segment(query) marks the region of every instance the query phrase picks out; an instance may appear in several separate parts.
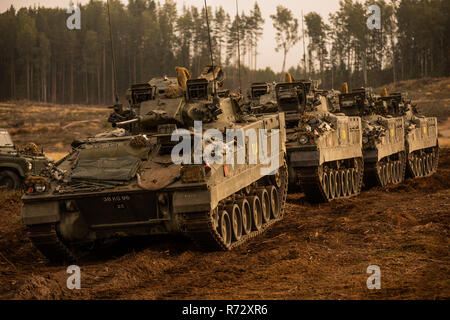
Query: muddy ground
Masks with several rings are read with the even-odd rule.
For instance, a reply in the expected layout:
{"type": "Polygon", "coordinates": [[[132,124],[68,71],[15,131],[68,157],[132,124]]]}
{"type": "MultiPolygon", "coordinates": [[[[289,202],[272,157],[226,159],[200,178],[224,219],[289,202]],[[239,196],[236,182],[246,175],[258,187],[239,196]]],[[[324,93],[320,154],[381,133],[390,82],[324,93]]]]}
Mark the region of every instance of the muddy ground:
{"type": "MultiPolygon", "coordinates": [[[[20,221],[20,194],[0,194],[0,299],[450,299],[450,264],[449,251],[450,201],[450,149],[443,148],[438,173],[431,177],[408,181],[395,187],[378,188],[363,192],[360,197],[321,205],[309,205],[302,194],[289,194],[284,220],[274,226],[263,235],[235,251],[206,253],[200,251],[188,240],[182,237],[144,238],[122,241],[96,251],[77,264],[81,267],[81,290],[69,291],[66,286],[66,266],[51,266],[27,239],[26,232],[20,221]],[[381,290],[368,290],[366,269],[369,265],[378,265],[381,269],[381,290]]],[[[17,144],[33,141],[43,147],[46,152],[57,159],[69,151],[71,139],[102,132],[110,127],[105,120],[110,110],[101,106],[65,106],[26,102],[0,102],[0,127],[8,128],[17,144]]],[[[427,79],[401,83],[396,86],[388,86],[390,91],[409,91],[425,114],[439,117],[440,147],[450,147],[450,79],[427,79]]]]}
{"type": "Polygon", "coordinates": [[[289,194],[284,220],[236,251],[206,253],[198,251],[190,241],[181,237],[149,238],[123,241],[97,251],[77,264],[81,267],[81,290],[69,291],[66,286],[66,266],[51,266],[35,249],[27,238],[19,217],[21,203],[17,194],[2,195],[0,208],[0,299],[450,299],[450,268],[449,245],[450,207],[450,149],[442,149],[439,172],[431,177],[408,181],[398,186],[364,191],[360,197],[321,205],[311,205],[305,202],[303,194],[289,194]],[[378,265],[381,269],[381,290],[368,290],[366,286],[368,265],[378,265]]]}

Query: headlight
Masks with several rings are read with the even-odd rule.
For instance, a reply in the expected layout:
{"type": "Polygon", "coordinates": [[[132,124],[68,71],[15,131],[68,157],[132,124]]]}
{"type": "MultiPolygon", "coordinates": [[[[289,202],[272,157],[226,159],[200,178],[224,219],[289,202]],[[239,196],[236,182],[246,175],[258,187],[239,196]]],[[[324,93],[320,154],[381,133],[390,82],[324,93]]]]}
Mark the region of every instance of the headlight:
{"type": "Polygon", "coordinates": [[[35,191],[40,193],[45,192],[46,188],[47,187],[43,184],[35,184],[34,187],[35,191]]]}
{"type": "Polygon", "coordinates": [[[299,141],[301,144],[305,144],[308,143],[308,137],[306,135],[302,135],[299,139],[299,141]]]}
{"type": "Polygon", "coordinates": [[[367,136],[363,136],[362,140],[363,144],[365,144],[369,142],[369,140],[367,136]]]}
{"type": "Polygon", "coordinates": [[[43,193],[47,191],[47,187],[50,185],[50,181],[47,178],[43,177],[35,176],[31,176],[26,179],[24,183],[25,185],[25,189],[27,194],[39,193],[43,193]]]}
{"type": "Polygon", "coordinates": [[[31,162],[27,162],[27,167],[28,171],[31,171],[32,169],[32,163],[31,162]]]}

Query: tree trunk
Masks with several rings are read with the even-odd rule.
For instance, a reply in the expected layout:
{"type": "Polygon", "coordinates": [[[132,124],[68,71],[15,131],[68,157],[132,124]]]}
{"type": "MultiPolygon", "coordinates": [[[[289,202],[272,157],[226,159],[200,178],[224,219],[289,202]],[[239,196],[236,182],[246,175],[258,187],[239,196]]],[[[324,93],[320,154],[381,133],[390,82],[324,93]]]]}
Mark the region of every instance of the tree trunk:
{"type": "Polygon", "coordinates": [[[29,55],[27,55],[26,60],[26,83],[27,99],[30,100],[30,59],[29,55]]]}
{"type": "Polygon", "coordinates": [[[89,94],[88,79],[88,75],[87,66],[86,64],[85,80],[85,92],[86,94],[85,99],[85,103],[88,104],[89,104],[89,94]]]}
{"type": "Polygon", "coordinates": [[[56,66],[56,62],[54,59],[52,69],[52,103],[56,103],[57,84],[57,79],[56,66]]]}
{"type": "Polygon", "coordinates": [[[106,46],[104,43],[103,50],[103,63],[102,67],[103,83],[103,104],[107,105],[106,104],[106,46]]]}
{"type": "Polygon", "coordinates": [[[62,84],[61,90],[62,88],[61,97],[61,103],[64,104],[65,102],[65,62],[63,62],[62,67],[62,77],[61,86],[62,84]]]}
{"type": "Polygon", "coordinates": [[[283,62],[282,66],[282,70],[281,74],[282,73],[281,77],[284,77],[285,67],[286,63],[287,51],[285,47],[284,49],[283,62]]]}
{"type": "Polygon", "coordinates": [[[74,63],[73,54],[71,54],[70,71],[70,103],[73,104],[74,102],[74,63]]]}
{"type": "Polygon", "coordinates": [[[97,66],[97,104],[101,104],[101,88],[100,71],[100,66],[97,66]]]}
{"type": "Polygon", "coordinates": [[[30,84],[31,100],[35,99],[34,98],[34,69],[33,64],[31,64],[30,79],[31,79],[30,84]]]}

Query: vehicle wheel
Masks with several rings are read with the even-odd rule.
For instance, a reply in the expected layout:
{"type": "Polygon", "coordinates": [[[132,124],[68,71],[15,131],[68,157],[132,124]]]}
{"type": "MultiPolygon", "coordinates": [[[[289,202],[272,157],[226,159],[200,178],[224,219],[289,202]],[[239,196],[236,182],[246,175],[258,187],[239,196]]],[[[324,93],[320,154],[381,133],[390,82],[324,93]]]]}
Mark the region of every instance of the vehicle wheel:
{"type": "Polygon", "coordinates": [[[349,169],[348,169],[344,170],[343,186],[344,196],[350,196],[351,192],[351,174],[349,169]]]}
{"type": "Polygon", "coordinates": [[[250,208],[251,206],[252,220],[252,230],[255,231],[260,231],[262,228],[262,213],[261,202],[258,196],[253,196],[249,198],[250,208]]]}
{"type": "Polygon", "coordinates": [[[237,202],[240,208],[242,220],[242,232],[245,236],[246,235],[251,233],[252,225],[252,217],[251,208],[249,203],[246,199],[242,199],[237,202]]]}
{"type": "Polygon", "coordinates": [[[265,188],[261,188],[257,190],[257,194],[260,199],[261,203],[261,207],[262,213],[263,223],[267,223],[270,219],[271,213],[271,206],[269,194],[265,188]]]}
{"type": "Polygon", "coordinates": [[[271,213],[271,217],[272,219],[276,219],[279,218],[280,214],[279,201],[278,191],[276,187],[275,186],[271,186],[267,188],[270,200],[271,213]]]}
{"type": "Polygon", "coordinates": [[[330,187],[329,174],[326,172],[324,172],[322,176],[322,185],[323,191],[328,197],[330,193],[330,187]]]}
{"type": "Polygon", "coordinates": [[[336,175],[333,169],[329,173],[329,199],[332,200],[335,198],[336,194],[336,175]]]}
{"type": "Polygon", "coordinates": [[[341,170],[337,170],[335,173],[336,185],[335,194],[336,198],[340,198],[342,195],[342,172],[341,170]]]}
{"type": "Polygon", "coordinates": [[[233,241],[239,241],[242,237],[242,230],[243,226],[242,219],[241,211],[238,205],[234,204],[226,207],[227,213],[228,211],[231,216],[232,236],[233,241]]]}
{"type": "Polygon", "coordinates": [[[229,246],[231,243],[231,234],[232,230],[230,217],[227,211],[223,210],[220,214],[219,221],[219,232],[225,244],[225,245],[229,246]]]}
{"type": "Polygon", "coordinates": [[[351,170],[351,175],[352,175],[351,179],[352,183],[352,194],[357,194],[358,192],[358,175],[357,171],[353,168],[351,170]]]}
{"type": "Polygon", "coordinates": [[[20,189],[21,185],[21,180],[19,176],[14,172],[9,170],[5,170],[0,172],[0,189],[12,190],[16,190],[20,189]]]}
{"type": "Polygon", "coordinates": [[[419,177],[423,176],[424,173],[423,168],[423,163],[422,158],[418,158],[417,161],[417,169],[418,175],[419,177]]]}

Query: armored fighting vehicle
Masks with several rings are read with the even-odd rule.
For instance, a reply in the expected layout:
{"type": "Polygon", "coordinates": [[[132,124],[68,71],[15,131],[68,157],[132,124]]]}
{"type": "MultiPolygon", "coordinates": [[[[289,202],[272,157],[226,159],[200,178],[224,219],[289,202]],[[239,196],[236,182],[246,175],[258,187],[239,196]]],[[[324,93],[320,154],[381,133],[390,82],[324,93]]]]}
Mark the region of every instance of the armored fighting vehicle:
{"type": "Polygon", "coordinates": [[[362,151],[362,133],[361,118],[338,113],[334,115],[330,110],[336,109],[337,94],[333,91],[317,90],[318,82],[309,80],[280,83],[276,85],[276,94],[278,107],[281,113],[285,111],[287,140],[286,147],[288,155],[289,177],[290,184],[299,184],[310,202],[326,202],[334,199],[345,198],[359,194],[361,189],[364,167],[362,151]]]}
{"type": "Polygon", "coordinates": [[[72,151],[41,179],[48,182],[42,192],[24,195],[23,200],[22,218],[29,231],[29,237],[37,248],[52,261],[75,260],[92,242],[118,237],[180,233],[191,237],[199,246],[208,250],[230,250],[259,234],[283,217],[288,181],[285,157],[285,139],[284,114],[261,116],[249,122],[242,118],[237,104],[227,91],[219,90],[221,70],[216,67],[208,67],[198,79],[191,79],[185,69],[177,68],[177,85],[182,91],[181,97],[167,97],[159,83],[132,86],[128,93],[131,106],[127,109],[117,106],[111,118],[117,131],[74,143],[72,151]],[[266,162],[253,160],[260,158],[263,150],[271,155],[272,167],[266,162]],[[258,133],[262,128],[269,138],[266,144],[258,133]],[[224,163],[220,162],[221,157],[228,160],[224,163]]]}
{"type": "Polygon", "coordinates": [[[261,83],[255,83],[251,84],[248,94],[248,100],[246,104],[248,109],[247,111],[250,113],[273,113],[278,111],[277,101],[276,99],[275,90],[276,82],[270,83],[263,82],[261,83]]]}
{"type": "Polygon", "coordinates": [[[386,91],[385,97],[380,98],[388,104],[388,113],[395,117],[403,117],[405,124],[405,136],[407,160],[407,175],[414,178],[428,176],[433,174],[437,171],[439,156],[438,135],[437,118],[433,117],[426,117],[422,115],[407,97],[406,93],[393,93],[388,95],[386,91]]]}
{"type": "Polygon", "coordinates": [[[23,187],[25,181],[29,176],[37,175],[49,165],[50,161],[35,144],[31,143],[26,145],[21,149],[17,149],[6,129],[0,129],[0,190],[4,189],[9,190],[17,190],[23,187]]]}
{"type": "Polygon", "coordinates": [[[382,186],[399,183],[404,180],[406,164],[405,134],[403,118],[399,116],[395,117],[387,114],[388,110],[386,101],[382,100],[380,96],[373,94],[372,90],[364,88],[354,90],[349,94],[347,84],[343,84],[342,92],[339,96],[340,106],[340,111],[348,116],[358,116],[362,118],[363,134],[364,180],[365,187],[382,186]]]}

